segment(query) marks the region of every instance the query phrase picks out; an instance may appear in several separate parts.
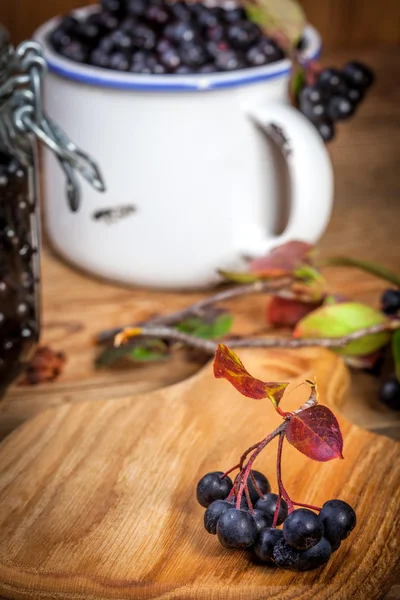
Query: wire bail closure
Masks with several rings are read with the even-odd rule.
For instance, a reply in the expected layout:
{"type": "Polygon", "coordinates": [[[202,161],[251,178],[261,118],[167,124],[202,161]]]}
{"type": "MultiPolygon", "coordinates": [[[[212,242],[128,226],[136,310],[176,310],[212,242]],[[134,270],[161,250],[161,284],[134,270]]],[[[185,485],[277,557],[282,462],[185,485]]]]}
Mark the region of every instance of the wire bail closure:
{"type": "Polygon", "coordinates": [[[70,209],[74,212],[78,210],[81,201],[80,186],[76,175],[76,171],[97,190],[101,192],[105,191],[105,183],[99,168],[93,159],[74,144],[62,129],[49,118],[43,109],[42,94],[42,81],[47,72],[47,66],[40,44],[33,41],[25,41],[18,46],[13,53],[11,45],[7,51],[8,62],[7,67],[8,75],[5,79],[0,76],[0,142],[9,151],[17,155],[20,160],[26,165],[32,165],[32,160],[26,138],[32,136],[49,148],[56,156],[66,178],[66,195],[70,209]]]}

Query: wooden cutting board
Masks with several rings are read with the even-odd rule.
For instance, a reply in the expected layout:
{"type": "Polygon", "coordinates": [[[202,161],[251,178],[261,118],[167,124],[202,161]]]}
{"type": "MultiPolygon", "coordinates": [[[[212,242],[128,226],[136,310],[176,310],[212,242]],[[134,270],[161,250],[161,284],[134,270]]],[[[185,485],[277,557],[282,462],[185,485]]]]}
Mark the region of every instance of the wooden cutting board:
{"type": "MultiPolygon", "coordinates": [[[[365,431],[339,417],[345,441],[344,458],[323,464],[311,461],[289,446],[284,447],[283,474],[286,486],[293,499],[319,505],[328,499],[340,497],[356,507],[358,526],[325,568],[301,574],[255,565],[245,553],[224,550],[203,528],[203,509],[195,502],[196,481],[207,471],[225,469],[235,463],[241,452],[277,426],[279,419],[268,402],[245,399],[225,381],[214,380],[210,363],[193,377],[169,388],[113,401],[91,401],[48,409],[18,428],[0,446],[0,595],[8,599],[109,600],[113,599],[252,600],[270,599],[377,600],[388,590],[396,569],[399,541],[399,503],[400,495],[399,446],[395,441],[365,431]]],[[[295,386],[301,379],[318,376],[322,403],[338,408],[349,377],[341,360],[324,349],[291,350],[244,350],[238,353],[252,374],[270,380],[291,380],[295,386]]],[[[275,488],[275,440],[261,455],[255,466],[267,474],[275,488]]],[[[305,399],[308,390],[303,385],[287,395],[281,405],[290,410],[297,408],[305,399]]]]}

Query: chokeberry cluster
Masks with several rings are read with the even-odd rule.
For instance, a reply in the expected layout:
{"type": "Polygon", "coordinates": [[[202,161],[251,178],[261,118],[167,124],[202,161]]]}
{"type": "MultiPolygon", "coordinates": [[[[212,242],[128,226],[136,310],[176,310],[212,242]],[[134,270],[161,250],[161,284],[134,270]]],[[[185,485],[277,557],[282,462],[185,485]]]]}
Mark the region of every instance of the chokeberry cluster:
{"type": "Polygon", "coordinates": [[[256,24],[248,20],[242,8],[209,7],[200,2],[193,2],[158,0],[102,0],[99,10],[79,19],[69,15],[64,17],[50,35],[50,41],[54,49],[66,58],[97,67],[140,74],[183,74],[228,71],[272,63],[284,58],[284,52],[272,39],[263,34],[256,24]]]}
{"type": "Polygon", "coordinates": [[[305,571],[323,566],[356,526],[356,514],[350,505],[340,499],[328,500],[321,508],[293,501],[283,485],[281,466],[283,444],[285,440],[306,456],[321,462],[342,457],[343,441],[339,424],[330,409],[318,404],[318,394],[316,381],[304,381],[311,388],[309,399],[296,412],[283,412],[279,405],[288,385],[286,382],[264,382],[251,376],[237,355],[225,345],[219,343],[214,360],[214,374],[216,378],[225,378],[245,396],[258,399],[269,398],[278,414],[284,419],[283,423],[259,442],[253,445],[242,454],[238,463],[225,472],[216,471],[205,474],[197,484],[197,501],[205,508],[204,525],[207,532],[216,535],[221,545],[229,549],[250,550],[259,561],[286,569],[305,571]],[[276,471],[279,494],[272,493],[270,483],[265,475],[253,469],[255,460],[268,444],[278,436],[276,471]],[[238,471],[233,481],[229,476],[233,471],[238,471]]]}
{"type": "Polygon", "coordinates": [[[353,61],[346,64],[339,70],[335,68],[328,68],[321,70],[315,79],[314,85],[307,85],[303,87],[299,94],[298,102],[300,111],[312,122],[326,143],[332,140],[335,134],[335,124],[340,121],[345,120],[353,116],[357,108],[364,98],[367,90],[372,84],[374,80],[374,75],[370,68],[359,62],[353,61]]]}
{"type": "MultiPolygon", "coordinates": [[[[400,382],[396,374],[391,373],[387,379],[382,383],[379,394],[380,402],[392,410],[400,410],[400,382]]],[[[388,289],[381,295],[381,309],[384,314],[391,318],[400,318],[400,289],[394,289],[388,289]]]]}
{"type": "Polygon", "coordinates": [[[0,284],[0,394],[20,370],[20,362],[27,351],[37,340],[38,334],[34,299],[35,287],[33,264],[36,250],[31,231],[31,218],[35,209],[28,192],[28,174],[26,169],[17,159],[6,153],[0,152],[0,284]]]}
{"type": "Polygon", "coordinates": [[[327,563],[332,553],[339,549],[341,542],[347,538],[356,525],[356,515],[351,506],[342,500],[329,500],[321,507],[289,509],[287,502],[272,492],[268,479],[261,473],[255,470],[250,473],[249,500],[242,496],[239,508],[236,504],[234,485],[231,479],[220,471],[208,473],[201,478],[197,486],[197,501],[206,509],[204,515],[204,526],[207,532],[216,535],[221,545],[229,549],[249,549],[260,562],[291,570],[302,571],[318,568],[327,563]],[[281,529],[277,525],[283,525],[281,529]]]}

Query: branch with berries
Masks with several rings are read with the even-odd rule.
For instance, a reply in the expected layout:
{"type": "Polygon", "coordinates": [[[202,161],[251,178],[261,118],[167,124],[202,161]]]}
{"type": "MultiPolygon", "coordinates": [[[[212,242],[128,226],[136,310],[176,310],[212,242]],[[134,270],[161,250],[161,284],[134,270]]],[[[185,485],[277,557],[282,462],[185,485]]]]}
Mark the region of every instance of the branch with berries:
{"type": "Polygon", "coordinates": [[[323,566],[356,526],[356,515],[351,506],[340,499],[328,500],[321,508],[293,500],[283,484],[281,463],[284,440],[311,459],[321,462],[343,457],[343,440],[338,422],[329,408],[318,404],[317,382],[307,380],[303,383],[311,388],[308,401],[294,412],[283,412],[279,405],[289,383],[284,382],[264,382],[253,377],[246,369],[236,354],[225,345],[220,344],[215,353],[214,372],[215,378],[226,378],[241,394],[254,399],[269,398],[275,409],[283,419],[283,423],[262,440],[248,448],[241,456],[238,463],[226,471],[213,471],[203,476],[198,483],[196,493],[198,502],[205,508],[204,525],[207,533],[216,534],[221,545],[229,549],[250,549],[261,562],[296,571],[305,571],[323,566]],[[270,484],[265,475],[253,469],[254,463],[265,447],[278,437],[276,473],[279,494],[272,493],[270,484]],[[234,471],[238,471],[233,481],[229,476],[234,471]],[[283,523],[282,529],[277,528],[283,523]]]}
{"type": "Polygon", "coordinates": [[[231,285],[181,310],[152,318],[147,321],[100,332],[96,340],[103,349],[97,360],[98,366],[106,366],[125,356],[136,362],[167,359],[175,349],[183,347],[199,353],[203,358],[212,355],[221,339],[232,348],[246,347],[269,348],[298,348],[314,346],[329,348],[340,354],[350,367],[377,370],[385,354],[391,354],[390,359],[393,363],[393,374],[383,385],[381,395],[383,402],[392,408],[400,408],[400,278],[381,266],[348,258],[331,259],[323,264],[335,264],[360,268],[389,282],[394,287],[383,293],[379,310],[336,294],[330,288],[327,279],[323,276],[315,248],[309,244],[293,241],[276,248],[263,258],[249,262],[247,270],[242,272],[220,272],[224,279],[231,285]],[[274,329],[285,328],[285,335],[254,336],[246,337],[232,335],[233,315],[220,305],[226,301],[253,294],[269,297],[266,313],[267,321],[274,329]],[[286,332],[288,327],[293,330],[290,338],[286,332]]]}

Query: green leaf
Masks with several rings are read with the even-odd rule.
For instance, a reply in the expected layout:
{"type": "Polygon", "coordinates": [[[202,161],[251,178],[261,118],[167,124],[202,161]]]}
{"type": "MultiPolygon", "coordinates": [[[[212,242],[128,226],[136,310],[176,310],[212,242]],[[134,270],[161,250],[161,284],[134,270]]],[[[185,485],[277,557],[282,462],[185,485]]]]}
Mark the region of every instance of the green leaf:
{"type": "Polygon", "coordinates": [[[257,281],[261,279],[257,274],[246,272],[232,272],[223,270],[219,270],[218,272],[220,276],[229,281],[240,284],[252,283],[257,281]]]}
{"type": "Polygon", "coordinates": [[[348,257],[332,257],[323,262],[324,265],[341,266],[346,266],[358,268],[375,276],[391,283],[400,288],[400,277],[388,269],[377,264],[362,260],[355,259],[348,257]]]}
{"type": "Polygon", "coordinates": [[[317,269],[310,265],[304,264],[294,270],[293,273],[294,277],[307,281],[312,282],[324,282],[325,284],[325,279],[317,269]]]}
{"type": "Polygon", "coordinates": [[[161,340],[154,339],[150,340],[145,340],[141,339],[134,342],[117,347],[107,347],[97,358],[95,363],[96,367],[102,367],[111,365],[123,358],[128,358],[135,362],[146,362],[157,361],[165,359],[169,353],[168,346],[161,340]]]}
{"type": "Polygon", "coordinates": [[[296,45],[302,34],[306,23],[306,17],[304,11],[299,3],[295,0],[243,0],[243,6],[249,19],[257,24],[269,35],[276,39],[280,45],[289,51],[296,45]]]}
{"type": "Polygon", "coordinates": [[[130,357],[133,361],[138,362],[148,362],[157,361],[165,359],[168,353],[167,347],[165,343],[160,340],[149,340],[143,343],[146,345],[134,346],[136,347],[131,348],[130,357]]]}
{"type": "Polygon", "coordinates": [[[293,69],[290,84],[290,95],[293,102],[298,107],[298,100],[300,92],[305,85],[306,81],[305,82],[305,77],[304,70],[300,68],[294,71],[293,69]]]}
{"type": "Polygon", "coordinates": [[[393,335],[392,338],[392,352],[395,365],[396,376],[399,381],[400,381],[400,330],[396,330],[393,335]]]}
{"type": "MultiPolygon", "coordinates": [[[[352,302],[345,302],[336,304],[322,306],[306,316],[298,323],[293,333],[295,338],[333,338],[342,337],[359,330],[377,324],[384,323],[387,319],[381,312],[360,303],[352,302]]],[[[349,356],[370,354],[382,347],[389,341],[391,335],[387,332],[369,334],[358,340],[350,342],[345,348],[337,349],[337,353],[349,356]]]]}
{"type": "Polygon", "coordinates": [[[175,326],[178,330],[203,339],[217,339],[227,334],[231,329],[233,322],[233,316],[229,313],[225,312],[217,315],[212,321],[208,321],[206,316],[205,320],[198,317],[190,317],[175,326]]]}
{"type": "Polygon", "coordinates": [[[115,347],[108,347],[103,350],[97,357],[95,361],[95,365],[97,368],[109,366],[130,354],[131,348],[129,345],[124,345],[117,348],[115,347]]]}

